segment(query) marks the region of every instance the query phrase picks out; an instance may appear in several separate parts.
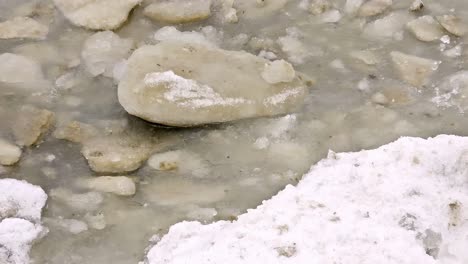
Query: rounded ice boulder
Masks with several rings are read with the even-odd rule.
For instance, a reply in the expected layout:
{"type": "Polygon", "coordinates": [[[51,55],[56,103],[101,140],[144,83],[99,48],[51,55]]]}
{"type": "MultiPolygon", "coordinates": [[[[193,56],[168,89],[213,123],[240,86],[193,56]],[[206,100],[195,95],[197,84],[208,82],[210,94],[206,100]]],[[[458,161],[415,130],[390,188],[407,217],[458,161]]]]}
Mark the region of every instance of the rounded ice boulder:
{"type": "Polygon", "coordinates": [[[181,43],[170,41],[164,41],[152,46],[144,46],[136,50],[129,59],[127,70],[118,86],[118,94],[119,102],[129,114],[137,116],[150,122],[179,127],[188,127],[211,123],[219,123],[248,118],[273,116],[293,112],[302,105],[307,89],[307,85],[300,74],[296,74],[292,79],[285,82],[269,83],[261,75],[269,61],[246,52],[238,51],[229,51],[196,43],[181,43]]]}

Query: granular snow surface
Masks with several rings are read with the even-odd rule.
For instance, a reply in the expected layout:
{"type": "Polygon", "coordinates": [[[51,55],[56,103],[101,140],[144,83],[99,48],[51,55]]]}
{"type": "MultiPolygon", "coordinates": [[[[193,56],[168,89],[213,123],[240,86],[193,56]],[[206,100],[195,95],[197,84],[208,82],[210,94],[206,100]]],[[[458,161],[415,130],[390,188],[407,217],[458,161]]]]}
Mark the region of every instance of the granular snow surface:
{"type": "Polygon", "coordinates": [[[196,222],[182,222],[171,227],[169,231],[148,253],[146,262],[150,264],[215,263],[297,263],[396,264],[432,263],[457,264],[468,263],[468,138],[442,135],[431,139],[403,138],[377,149],[352,153],[329,153],[328,157],[312,167],[296,187],[290,185],[278,194],[255,209],[250,210],[233,222],[221,221],[206,225],[196,222]]]}
{"type": "Polygon", "coordinates": [[[0,179],[0,264],[26,264],[30,263],[29,258],[29,251],[33,243],[47,232],[40,222],[42,208],[45,206],[47,196],[41,188],[30,184],[24,181],[20,181],[12,179],[0,179]]]}

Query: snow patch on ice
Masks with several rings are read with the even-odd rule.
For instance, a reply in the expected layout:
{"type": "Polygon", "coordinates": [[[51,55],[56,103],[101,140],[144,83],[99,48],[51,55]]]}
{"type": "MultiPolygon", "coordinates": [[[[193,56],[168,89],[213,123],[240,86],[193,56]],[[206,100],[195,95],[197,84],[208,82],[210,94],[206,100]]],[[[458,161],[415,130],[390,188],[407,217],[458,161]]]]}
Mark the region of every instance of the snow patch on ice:
{"type": "Polygon", "coordinates": [[[33,243],[44,235],[48,231],[40,224],[41,212],[46,202],[47,196],[41,188],[30,184],[24,181],[20,181],[12,179],[0,179],[0,263],[5,264],[25,264],[29,263],[29,251],[33,243]]]}
{"type": "Polygon", "coordinates": [[[297,89],[288,90],[284,92],[271,96],[265,99],[264,100],[264,104],[269,105],[275,105],[283,103],[290,98],[297,96],[301,94],[302,88],[295,88],[297,89]]]}

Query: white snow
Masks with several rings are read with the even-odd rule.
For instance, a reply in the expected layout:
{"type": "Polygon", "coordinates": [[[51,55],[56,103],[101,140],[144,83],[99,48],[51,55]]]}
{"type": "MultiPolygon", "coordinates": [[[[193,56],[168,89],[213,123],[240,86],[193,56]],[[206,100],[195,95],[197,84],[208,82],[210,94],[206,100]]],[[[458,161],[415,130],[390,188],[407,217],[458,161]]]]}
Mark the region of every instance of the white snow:
{"type": "Polygon", "coordinates": [[[26,220],[19,218],[8,218],[0,221],[0,263],[5,264],[25,264],[29,263],[29,251],[34,241],[40,237],[43,230],[42,226],[34,224],[26,220]]]}
{"type": "Polygon", "coordinates": [[[41,211],[45,204],[47,196],[42,189],[26,182],[10,179],[0,179],[0,219],[8,217],[13,217],[22,218],[36,222],[40,220],[41,215],[41,211]]]}
{"type": "Polygon", "coordinates": [[[230,105],[248,103],[248,101],[242,98],[224,98],[210,87],[206,85],[200,84],[193,80],[184,78],[175,74],[173,71],[166,71],[164,72],[152,72],[145,75],[144,82],[147,86],[155,86],[162,85],[166,86],[168,90],[163,95],[165,99],[172,102],[176,102],[179,106],[195,108],[207,107],[219,105],[230,105]]]}
{"type": "Polygon", "coordinates": [[[26,182],[13,179],[0,179],[0,263],[5,264],[25,264],[29,263],[29,251],[33,243],[44,235],[48,231],[40,223],[41,211],[47,201],[47,196],[41,188],[30,184],[26,182]]]}
{"type": "Polygon", "coordinates": [[[468,138],[442,135],[428,140],[417,138],[403,138],[374,150],[338,154],[330,151],[328,157],[312,167],[297,186],[288,186],[276,196],[241,216],[235,222],[221,221],[206,225],[196,222],[182,222],[171,227],[169,231],[149,252],[146,260],[148,264],[177,263],[304,263],[391,264],[436,263],[453,264],[468,263],[468,211],[466,207],[468,203],[468,138]]]}

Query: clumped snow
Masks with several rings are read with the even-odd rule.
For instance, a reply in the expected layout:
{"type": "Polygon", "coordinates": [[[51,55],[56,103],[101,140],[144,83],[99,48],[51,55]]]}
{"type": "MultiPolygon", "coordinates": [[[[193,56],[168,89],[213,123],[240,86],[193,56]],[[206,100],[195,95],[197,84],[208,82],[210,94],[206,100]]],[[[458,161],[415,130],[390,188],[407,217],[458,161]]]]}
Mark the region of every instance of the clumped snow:
{"type": "Polygon", "coordinates": [[[35,222],[39,221],[41,216],[41,211],[45,204],[47,196],[42,189],[28,183],[11,179],[0,179],[0,219],[11,217],[23,218],[35,222]]]}
{"type": "Polygon", "coordinates": [[[377,263],[394,264],[412,263],[468,263],[468,254],[466,250],[468,243],[468,195],[466,191],[468,186],[468,138],[442,135],[428,140],[417,138],[403,138],[374,150],[338,154],[330,151],[328,157],[315,165],[297,186],[288,186],[276,196],[232,222],[221,221],[206,225],[196,222],[184,222],[174,225],[170,230],[148,253],[146,262],[150,264],[172,263],[345,263],[356,264],[377,263]]]}
{"type": "Polygon", "coordinates": [[[25,264],[29,263],[29,251],[33,243],[44,235],[48,231],[40,223],[41,211],[47,201],[47,196],[41,188],[30,184],[24,181],[20,181],[12,179],[0,179],[0,263],[5,264],[25,264]]]}

